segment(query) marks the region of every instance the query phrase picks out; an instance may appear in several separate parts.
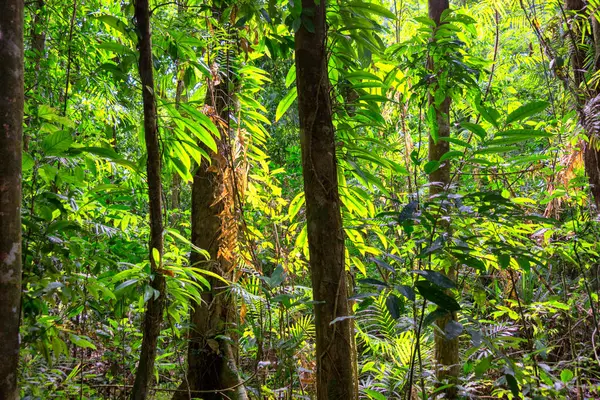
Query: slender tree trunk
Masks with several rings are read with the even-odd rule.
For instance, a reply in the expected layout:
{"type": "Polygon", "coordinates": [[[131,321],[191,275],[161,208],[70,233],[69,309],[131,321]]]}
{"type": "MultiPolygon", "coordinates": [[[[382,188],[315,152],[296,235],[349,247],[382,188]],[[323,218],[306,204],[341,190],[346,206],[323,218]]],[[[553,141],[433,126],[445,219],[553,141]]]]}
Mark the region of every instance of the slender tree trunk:
{"type": "Polygon", "coordinates": [[[150,218],[150,233],[149,252],[152,275],[151,285],[159,294],[148,301],[147,308],[143,323],[143,338],[139,363],[137,368],[131,399],[136,400],[146,399],[153,374],[158,337],[160,332],[165,300],[165,279],[161,272],[161,262],[163,251],[163,237],[161,170],[161,163],[158,134],[152,63],[152,49],[149,7],[148,0],[137,0],[135,6],[135,17],[137,24],[139,39],[139,70],[142,86],[144,113],[144,125],[147,156],[147,172],[150,218]],[[153,255],[154,249],[158,251],[160,259],[156,260],[153,255]]]}
{"type": "Polygon", "coordinates": [[[306,200],[307,226],[315,315],[317,372],[317,399],[322,400],[331,400],[335,399],[352,400],[358,399],[356,374],[356,366],[353,355],[354,339],[353,325],[350,317],[344,256],[344,235],[341,216],[337,177],[335,135],[332,118],[327,62],[326,1],[302,0],[303,9],[314,9],[313,23],[315,32],[310,32],[304,23],[297,32],[295,38],[295,49],[304,187],[306,200]]]}
{"type": "MultiPolygon", "coordinates": [[[[455,312],[437,320],[437,325],[441,331],[435,330],[435,349],[436,375],[441,384],[448,383],[453,385],[443,390],[446,398],[453,399],[457,398],[457,390],[456,386],[460,370],[459,359],[459,347],[458,338],[448,340],[444,334],[447,324],[458,319],[455,312]]],[[[429,140],[429,161],[437,161],[450,150],[449,142],[438,139],[450,136],[450,122],[449,117],[451,100],[447,96],[440,105],[435,105],[435,100],[431,95],[428,103],[435,108],[437,128],[437,135],[431,134],[429,140]]],[[[446,192],[450,183],[450,161],[445,161],[440,167],[429,175],[430,191],[430,196],[436,196],[446,192]]],[[[442,13],[449,8],[449,0],[428,0],[429,16],[439,27],[442,13]]],[[[452,266],[448,272],[449,278],[455,280],[456,267],[452,266]]],[[[443,221],[439,221],[440,228],[447,231],[450,227],[443,221]]],[[[436,67],[433,60],[429,60],[432,73],[436,74],[436,67]]]]}
{"type": "MultiPolygon", "coordinates": [[[[30,32],[31,36],[31,49],[34,53],[33,64],[33,83],[32,92],[37,94],[39,79],[39,73],[41,65],[41,61],[44,55],[46,34],[44,28],[41,23],[44,9],[44,0],[36,0],[33,19],[30,32]]],[[[24,131],[23,140],[23,147],[25,151],[29,150],[30,135],[24,131]]],[[[32,117],[30,116],[27,122],[27,126],[31,126],[32,117]]]]}
{"type": "MultiPolygon", "coordinates": [[[[171,194],[171,202],[170,206],[172,211],[178,210],[180,208],[181,192],[181,179],[180,174],[176,172],[172,175],[171,194]]],[[[183,79],[179,66],[179,61],[176,61],[177,66],[176,71],[176,75],[177,83],[175,101],[175,106],[178,110],[180,105],[184,89],[184,84],[183,79]]],[[[177,213],[173,212],[171,216],[171,224],[175,225],[177,221],[177,213]]],[[[181,16],[183,11],[183,7],[179,5],[178,10],[178,15],[181,16]]]]}
{"type": "Polygon", "coordinates": [[[22,264],[21,255],[21,172],[23,112],[24,102],[23,32],[24,4],[22,0],[3,0],[0,4],[0,86],[0,135],[0,218],[0,400],[15,400],[19,398],[17,383],[19,352],[19,330],[22,264]]]}
{"type": "MultiPolygon", "coordinates": [[[[224,287],[224,282],[210,277],[211,290],[202,294],[203,304],[192,304],[191,321],[192,327],[189,337],[187,382],[183,382],[180,389],[186,390],[189,384],[190,393],[180,392],[174,396],[174,400],[181,400],[199,396],[192,391],[208,392],[201,395],[204,400],[248,400],[248,395],[238,372],[232,344],[225,338],[234,320],[235,310],[230,293],[224,287]]],[[[227,158],[231,151],[229,139],[230,128],[221,129],[221,139],[216,138],[218,153],[211,153],[211,163],[203,159],[195,174],[192,189],[192,244],[209,252],[210,260],[197,253],[192,253],[190,262],[192,266],[208,270],[230,281],[233,276],[234,254],[237,243],[238,228],[234,210],[235,180],[227,158]]],[[[212,105],[219,118],[225,121],[231,120],[227,116],[231,111],[231,98],[232,74],[228,70],[220,83],[211,87],[207,94],[206,103],[212,105]]],[[[210,154],[210,150],[204,146],[205,151],[210,154]]]]}
{"type": "Polygon", "coordinates": [[[43,11],[45,3],[44,0],[37,0],[35,3],[35,13],[31,28],[31,49],[34,53],[34,63],[35,79],[34,86],[37,86],[38,81],[38,77],[37,75],[40,69],[42,59],[44,55],[46,33],[41,23],[43,15],[43,11]]]}

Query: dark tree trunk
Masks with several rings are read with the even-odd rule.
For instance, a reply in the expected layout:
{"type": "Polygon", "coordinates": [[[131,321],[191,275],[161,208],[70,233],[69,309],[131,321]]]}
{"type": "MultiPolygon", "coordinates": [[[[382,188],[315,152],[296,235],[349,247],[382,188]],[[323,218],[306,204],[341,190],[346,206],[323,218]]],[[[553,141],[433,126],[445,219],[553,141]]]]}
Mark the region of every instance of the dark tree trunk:
{"type": "Polygon", "coordinates": [[[21,255],[21,170],[23,109],[24,105],[23,28],[24,4],[22,0],[3,0],[0,4],[0,155],[0,167],[0,400],[16,400],[20,397],[17,384],[19,353],[19,330],[22,264],[21,255]]]}
{"type": "MultiPolygon", "coordinates": [[[[202,398],[206,400],[237,399],[248,399],[243,385],[222,394],[218,391],[241,384],[230,343],[220,337],[227,335],[234,313],[229,291],[225,289],[222,281],[210,277],[211,290],[202,294],[203,304],[192,304],[191,321],[192,326],[189,336],[187,382],[194,398],[193,391],[216,392],[203,394],[202,398]]],[[[192,243],[210,253],[210,260],[194,252],[190,261],[192,266],[213,272],[227,279],[232,277],[232,260],[226,254],[225,248],[235,244],[228,243],[227,237],[233,232],[224,232],[224,229],[232,229],[231,223],[223,224],[222,217],[230,213],[225,210],[230,205],[226,198],[222,197],[223,192],[227,190],[225,174],[227,167],[225,159],[220,154],[213,154],[211,165],[204,159],[195,174],[192,189],[192,243]]],[[[179,392],[173,399],[189,399],[188,394],[179,392]]],[[[180,389],[187,389],[186,381],[180,389]]]]}
{"type": "MultiPolygon", "coordinates": [[[[181,400],[199,396],[206,400],[247,400],[248,396],[240,378],[235,361],[234,350],[230,342],[222,337],[228,336],[235,312],[231,296],[221,280],[210,278],[211,290],[202,294],[203,304],[192,304],[191,320],[192,328],[189,335],[187,382],[183,382],[180,389],[185,390],[189,388],[189,393],[179,392],[174,396],[174,400],[181,400]],[[193,394],[200,390],[202,394],[193,394]]],[[[233,173],[226,157],[230,154],[229,129],[221,129],[221,139],[216,138],[219,153],[213,153],[204,146],[205,151],[211,155],[211,163],[203,159],[195,174],[192,189],[192,243],[210,254],[210,260],[197,253],[192,253],[190,262],[192,266],[213,272],[231,281],[233,275],[234,254],[237,243],[237,224],[234,208],[234,184],[233,173]]],[[[231,75],[228,70],[220,84],[212,86],[207,93],[206,103],[212,105],[218,116],[224,121],[229,121],[228,114],[232,103],[229,89],[232,82],[231,75]]]]}
{"type": "MultiPolygon", "coordinates": [[[[180,174],[176,172],[172,175],[171,196],[171,210],[173,213],[171,216],[171,224],[175,225],[178,219],[176,210],[180,209],[181,191],[181,179],[180,174]]],[[[178,109],[180,105],[184,89],[183,77],[180,70],[179,65],[179,61],[176,61],[177,66],[176,73],[177,85],[176,90],[175,103],[175,107],[178,109]]],[[[183,7],[179,5],[178,10],[179,17],[183,11],[183,7]]]]}
{"type": "Polygon", "coordinates": [[[326,1],[302,0],[302,8],[315,10],[313,20],[314,32],[309,32],[304,23],[297,32],[295,38],[295,50],[304,187],[306,202],[307,226],[315,315],[317,374],[317,399],[322,400],[331,400],[335,399],[352,400],[358,399],[357,373],[353,355],[354,332],[351,319],[347,318],[350,314],[344,255],[344,237],[337,180],[337,167],[334,130],[332,119],[327,62],[326,1]]]}
{"type": "MultiPolygon", "coordinates": [[[[441,331],[435,330],[435,350],[436,372],[437,379],[441,384],[448,383],[453,385],[443,390],[446,398],[452,399],[457,398],[457,390],[456,386],[460,369],[459,361],[459,348],[458,338],[448,340],[443,333],[448,323],[457,319],[455,312],[437,320],[437,325],[441,331]]],[[[449,117],[451,100],[447,96],[440,105],[436,106],[434,99],[431,95],[428,103],[435,108],[437,131],[437,135],[430,135],[429,144],[429,161],[437,161],[450,150],[449,142],[438,139],[450,137],[450,122],[449,117]]],[[[440,167],[429,175],[430,195],[436,196],[446,192],[450,183],[450,161],[445,161],[440,167]]],[[[429,0],[429,17],[440,27],[442,13],[449,8],[449,0],[429,0]]],[[[456,268],[452,266],[448,272],[449,278],[455,280],[456,268]]],[[[437,68],[433,60],[429,60],[430,68],[435,76],[437,68]]],[[[448,231],[449,227],[445,221],[439,221],[441,230],[448,231]]],[[[434,81],[435,89],[438,82],[434,81]]]]}
{"type": "Polygon", "coordinates": [[[151,286],[160,293],[157,298],[153,297],[148,301],[147,308],[143,323],[143,338],[140,358],[136,374],[131,399],[136,400],[146,399],[153,374],[158,337],[160,332],[165,300],[165,279],[161,272],[161,260],[155,260],[153,256],[153,249],[157,250],[162,260],[163,246],[162,194],[161,181],[161,166],[153,76],[152,61],[152,49],[149,7],[148,0],[137,0],[135,6],[135,17],[137,25],[139,38],[139,72],[142,86],[144,113],[144,126],[147,156],[147,172],[150,218],[150,232],[149,253],[151,265],[152,277],[151,286]]]}
{"type": "MultiPolygon", "coordinates": [[[[580,117],[580,121],[584,128],[589,139],[597,137],[600,132],[597,115],[599,99],[597,98],[598,92],[588,87],[586,82],[585,71],[586,65],[584,65],[585,53],[579,46],[583,32],[580,28],[586,5],[583,0],[565,0],[567,24],[569,30],[567,39],[571,49],[571,64],[573,72],[574,92],[580,117]]],[[[585,170],[596,206],[600,208],[600,151],[597,140],[589,140],[584,146],[584,164],[585,170]]],[[[591,17],[590,23],[592,28],[592,40],[594,40],[595,62],[589,66],[597,72],[598,50],[600,46],[600,29],[595,18],[591,17]]]]}

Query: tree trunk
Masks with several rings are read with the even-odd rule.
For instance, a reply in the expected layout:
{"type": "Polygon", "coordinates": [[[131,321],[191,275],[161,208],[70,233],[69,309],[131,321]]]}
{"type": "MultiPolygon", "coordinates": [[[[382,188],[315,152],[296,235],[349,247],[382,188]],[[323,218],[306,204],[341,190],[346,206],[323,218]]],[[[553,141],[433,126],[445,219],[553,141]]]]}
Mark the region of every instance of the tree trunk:
{"type": "MultiPolygon", "coordinates": [[[[571,48],[571,66],[573,71],[575,100],[580,117],[580,121],[583,126],[589,140],[584,145],[584,167],[590,185],[590,189],[596,205],[600,208],[600,152],[598,139],[599,129],[597,113],[598,107],[597,91],[589,88],[586,82],[584,61],[585,55],[578,45],[581,41],[583,32],[579,27],[581,25],[579,20],[583,18],[586,5],[582,0],[565,0],[567,24],[569,30],[567,39],[571,48]]],[[[597,52],[600,47],[600,33],[596,19],[592,16],[590,20],[592,31],[592,38],[595,44],[594,48],[596,52],[592,68],[597,70],[596,64],[599,56],[597,52]]]]}
{"type": "MultiPolygon", "coordinates": [[[[40,95],[37,93],[39,81],[39,73],[41,65],[41,61],[44,55],[46,35],[44,28],[41,24],[44,6],[44,0],[38,0],[34,4],[34,14],[31,26],[30,35],[31,33],[31,49],[34,53],[33,62],[33,86],[31,91],[36,95],[40,95]]],[[[27,152],[29,149],[30,136],[26,131],[23,136],[23,149],[27,152]]],[[[27,126],[31,126],[32,116],[29,116],[27,126]]]]}
{"type": "Polygon", "coordinates": [[[19,352],[19,331],[22,265],[21,254],[21,170],[24,94],[24,75],[23,30],[24,4],[22,0],[3,0],[0,5],[0,89],[0,139],[0,222],[0,400],[15,400],[19,398],[17,383],[19,352]]]}
{"type": "Polygon", "coordinates": [[[353,355],[354,331],[350,315],[344,256],[344,236],[340,208],[340,198],[338,193],[335,135],[332,119],[327,62],[326,1],[302,0],[303,9],[314,9],[313,23],[315,32],[310,32],[304,22],[295,35],[295,59],[296,65],[304,188],[306,201],[307,229],[315,314],[317,374],[317,399],[322,400],[342,399],[347,400],[359,399],[356,366],[353,355]]]}
{"type": "Polygon", "coordinates": [[[136,374],[131,399],[136,400],[146,399],[153,374],[158,337],[160,332],[165,300],[165,279],[161,272],[161,264],[163,249],[163,237],[161,170],[161,162],[158,135],[156,106],[155,101],[152,62],[152,49],[149,7],[148,0],[137,0],[135,6],[135,18],[137,23],[140,55],[139,60],[139,70],[142,87],[144,114],[144,126],[147,156],[147,172],[150,218],[150,233],[149,252],[152,275],[151,286],[159,293],[157,297],[152,297],[148,302],[143,324],[143,338],[140,358],[136,374]],[[160,259],[156,261],[153,255],[154,248],[159,252],[160,259]]]}
{"type": "MultiPolygon", "coordinates": [[[[171,225],[176,225],[178,218],[178,211],[180,207],[181,193],[181,178],[178,172],[172,174],[171,195],[171,225]]],[[[176,60],[176,75],[177,83],[175,101],[175,106],[178,110],[179,108],[184,89],[184,81],[179,66],[179,60],[176,60]]],[[[179,5],[178,10],[178,15],[182,17],[183,7],[179,5]]]]}
{"type": "MultiPolygon", "coordinates": [[[[446,399],[454,399],[458,396],[456,386],[460,370],[458,338],[448,340],[444,334],[447,324],[457,319],[456,312],[439,319],[436,323],[439,329],[435,331],[435,350],[436,376],[440,384],[449,383],[453,385],[443,390],[446,399]]],[[[436,106],[434,98],[430,95],[429,104],[435,108],[437,135],[431,134],[429,140],[429,161],[437,161],[450,150],[449,142],[438,139],[450,136],[450,122],[449,117],[451,100],[447,96],[441,104],[436,106]]],[[[445,161],[440,167],[429,175],[429,190],[432,197],[446,192],[450,183],[450,161],[445,161]]],[[[449,0],[428,0],[429,17],[440,27],[442,13],[449,8],[449,0]]],[[[449,279],[455,280],[456,268],[452,266],[448,272],[449,279]]],[[[429,62],[433,74],[437,74],[437,67],[431,58],[429,62]]],[[[439,221],[441,230],[447,231],[449,227],[445,221],[439,221]]],[[[437,90],[437,82],[433,81],[437,90]]]]}
{"type": "MultiPolygon", "coordinates": [[[[174,396],[174,400],[181,400],[199,396],[206,400],[247,400],[248,396],[237,369],[232,344],[225,338],[229,334],[235,311],[230,293],[219,279],[209,278],[211,290],[202,294],[203,304],[192,304],[191,320],[192,328],[189,335],[188,354],[188,369],[186,381],[182,383],[180,389],[185,390],[189,388],[189,393],[179,392],[174,396]],[[200,390],[202,394],[193,394],[200,390]]],[[[211,271],[230,281],[233,276],[234,254],[237,243],[238,229],[234,206],[235,185],[234,172],[230,167],[226,157],[230,154],[229,128],[225,128],[221,130],[221,138],[216,138],[218,153],[213,153],[204,146],[205,151],[211,155],[211,163],[203,159],[195,174],[192,189],[192,244],[207,251],[210,256],[209,260],[193,251],[190,262],[192,266],[211,271]]],[[[232,76],[228,68],[220,83],[215,86],[212,82],[206,98],[206,103],[212,105],[219,118],[228,123],[231,103],[230,89],[232,76]]]]}

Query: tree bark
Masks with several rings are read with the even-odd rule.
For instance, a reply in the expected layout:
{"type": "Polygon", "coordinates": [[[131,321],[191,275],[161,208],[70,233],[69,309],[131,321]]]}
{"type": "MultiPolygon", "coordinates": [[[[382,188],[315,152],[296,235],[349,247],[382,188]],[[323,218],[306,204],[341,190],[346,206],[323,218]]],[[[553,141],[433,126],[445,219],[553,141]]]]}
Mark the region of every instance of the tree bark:
{"type": "MultiPolygon", "coordinates": [[[[459,349],[458,337],[449,341],[444,334],[448,322],[458,320],[455,312],[436,320],[437,328],[435,332],[435,350],[436,376],[441,385],[450,382],[451,386],[443,390],[446,399],[457,399],[458,393],[456,386],[460,370],[459,349]]],[[[437,161],[450,150],[449,142],[438,139],[450,137],[450,122],[449,118],[451,99],[447,96],[440,105],[436,105],[433,96],[429,96],[429,104],[435,108],[437,135],[431,134],[429,140],[429,161],[437,161]]],[[[429,190],[432,197],[447,192],[450,181],[450,161],[445,161],[440,167],[429,175],[429,190]]],[[[449,0],[428,0],[429,17],[440,27],[442,13],[449,8],[449,0]]],[[[456,267],[452,266],[448,272],[449,278],[455,281],[456,267]]],[[[437,74],[437,67],[431,58],[429,62],[433,75],[437,74]]],[[[450,226],[444,221],[439,221],[441,230],[448,231],[450,226]]],[[[437,88],[437,81],[433,82],[435,88],[437,88]]]]}
{"type": "MultiPolygon", "coordinates": [[[[178,172],[172,174],[171,195],[171,224],[175,225],[178,219],[178,211],[180,207],[181,195],[181,178],[178,172]]],[[[179,60],[176,60],[176,75],[177,83],[175,101],[175,106],[178,110],[179,108],[184,89],[184,83],[179,66],[179,60]]],[[[183,6],[178,6],[178,15],[181,16],[183,11],[183,6]]]]}
{"type": "Polygon", "coordinates": [[[165,300],[165,279],[161,272],[161,263],[163,251],[163,236],[161,170],[161,160],[158,134],[152,63],[152,49],[149,6],[148,0],[137,0],[135,4],[135,17],[138,29],[139,49],[139,73],[141,78],[144,113],[144,126],[147,156],[147,172],[150,220],[150,232],[149,253],[152,275],[151,286],[158,292],[158,296],[153,296],[148,302],[143,324],[143,338],[139,363],[137,368],[131,399],[140,400],[147,398],[149,388],[153,374],[158,337],[160,332],[165,300]],[[160,259],[156,261],[153,255],[154,248],[159,252],[160,259]]]}
{"type": "Polygon", "coordinates": [[[0,154],[0,237],[0,400],[15,400],[19,398],[17,383],[19,352],[19,330],[22,264],[21,255],[21,190],[22,186],[21,172],[23,111],[24,103],[23,30],[24,4],[22,0],[3,0],[0,4],[0,89],[0,154]]]}
{"type": "MultiPolygon", "coordinates": [[[[41,61],[44,55],[46,35],[44,28],[41,23],[44,10],[44,0],[37,0],[34,4],[34,14],[31,26],[30,35],[31,33],[31,49],[34,53],[33,60],[33,81],[32,92],[36,95],[40,95],[37,93],[39,81],[39,74],[41,65],[41,61]]],[[[23,149],[28,152],[29,149],[30,135],[24,131],[23,140],[23,149]]],[[[29,116],[27,126],[31,126],[32,116],[29,116]]]]}
{"type": "Polygon", "coordinates": [[[327,63],[326,1],[302,0],[302,8],[314,10],[313,24],[314,32],[309,31],[304,22],[295,35],[295,50],[303,174],[306,203],[307,227],[315,316],[317,373],[317,399],[322,400],[342,399],[347,400],[359,399],[356,366],[353,355],[354,331],[350,317],[351,312],[349,308],[344,253],[344,235],[341,216],[338,186],[334,127],[333,127],[327,63]]]}
{"type": "MultiPolygon", "coordinates": [[[[586,83],[584,59],[585,55],[578,45],[581,41],[582,32],[577,21],[584,17],[585,2],[581,0],[566,0],[565,4],[569,41],[571,49],[571,65],[573,73],[575,99],[581,123],[589,140],[584,145],[584,166],[594,201],[597,207],[600,207],[600,152],[598,138],[600,133],[597,114],[598,108],[597,90],[590,89],[586,83]]],[[[592,15],[589,20],[592,30],[592,36],[596,53],[591,68],[597,71],[598,51],[600,47],[600,29],[596,20],[592,15]]]]}
{"type": "MultiPolygon", "coordinates": [[[[189,336],[188,353],[188,368],[186,382],[182,383],[180,389],[185,390],[189,387],[190,393],[179,392],[174,396],[174,400],[184,400],[195,396],[193,391],[202,391],[203,400],[248,400],[247,392],[240,378],[235,361],[233,345],[225,338],[229,334],[235,311],[230,293],[224,286],[223,282],[214,278],[208,278],[212,289],[202,294],[203,304],[193,304],[190,318],[192,326],[189,336]]],[[[221,138],[216,138],[218,153],[211,152],[205,145],[204,150],[211,155],[211,163],[203,159],[195,174],[192,189],[192,244],[207,251],[211,258],[208,259],[192,251],[190,262],[192,266],[211,271],[228,280],[233,278],[234,254],[237,243],[238,229],[234,206],[235,184],[234,173],[226,158],[231,152],[229,139],[230,128],[220,128],[221,138]]],[[[211,83],[206,98],[206,103],[211,105],[220,119],[229,123],[228,115],[231,111],[231,98],[232,76],[229,66],[219,85],[211,83]]]]}

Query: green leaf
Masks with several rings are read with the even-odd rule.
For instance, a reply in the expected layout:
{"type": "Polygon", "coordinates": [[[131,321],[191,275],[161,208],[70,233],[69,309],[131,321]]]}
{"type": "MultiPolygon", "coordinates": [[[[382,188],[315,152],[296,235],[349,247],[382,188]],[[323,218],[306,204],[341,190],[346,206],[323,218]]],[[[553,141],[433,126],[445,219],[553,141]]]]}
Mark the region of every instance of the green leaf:
{"type": "Polygon", "coordinates": [[[505,376],[508,386],[512,393],[516,398],[520,398],[520,391],[518,383],[516,379],[513,375],[507,373],[505,376]]]}
{"type": "Polygon", "coordinates": [[[132,41],[136,41],[136,36],[134,32],[128,28],[127,24],[118,18],[114,16],[110,15],[101,15],[94,18],[103,22],[107,25],[122,33],[125,37],[129,37],[132,41]]]}
{"type": "Polygon", "coordinates": [[[394,287],[396,288],[396,290],[403,295],[403,296],[412,301],[415,301],[415,294],[412,288],[408,286],[404,285],[398,285],[394,287]]]}
{"type": "Polygon", "coordinates": [[[32,156],[25,152],[23,152],[22,157],[22,171],[24,172],[29,170],[33,168],[35,164],[35,161],[32,156]]]}
{"type": "Polygon", "coordinates": [[[352,1],[347,3],[347,7],[348,7],[354,10],[362,11],[362,14],[371,14],[380,16],[394,20],[396,19],[396,15],[390,11],[386,8],[378,4],[369,3],[360,1],[352,1]]]}
{"type": "Polygon", "coordinates": [[[203,113],[199,111],[191,105],[187,104],[181,104],[180,107],[186,111],[214,135],[215,137],[220,138],[220,133],[218,129],[211,119],[203,113]]]}
{"type": "Polygon", "coordinates": [[[364,393],[371,399],[378,400],[386,400],[386,397],[381,393],[371,389],[363,389],[364,393]]]}
{"type": "Polygon", "coordinates": [[[545,101],[535,101],[522,106],[516,109],[516,110],[509,114],[506,121],[506,125],[510,124],[517,121],[522,120],[526,118],[541,112],[546,109],[549,105],[549,103],[545,101]]]}
{"type": "Polygon", "coordinates": [[[101,157],[109,159],[119,159],[120,157],[112,148],[98,147],[80,147],[72,150],[77,153],[83,152],[92,154],[101,157]]]}
{"type": "Polygon", "coordinates": [[[47,231],[46,229],[46,234],[51,234],[57,232],[64,232],[68,230],[72,230],[81,231],[81,226],[75,222],[71,221],[63,220],[57,220],[48,226],[47,231]]]}
{"type": "Polygon", "coordinates": [[[423,328],[427,327],[439,319],[445,317],[449,315],[449,311],[445,309],[441,308],[437,308],[437,309],[433,311],[426,316],[423,321],[423,328]]]}
{"type": "Polygon", "coordinates": [[[447,340],[453,340],[459,337],[460,335],[463,331],[463,325],[456,321],[452,320],[445,325],[444,332],[447,340]]]}
{"type": "Polygon", "coordinates": [[[367,71],[359,70],[360,71],[355,71],[344,74],[344,78],[349,79],[371,80],[381,82],[381,78],[378,76],[372,73],[367,71]]]}
{"type": "Polygon", "coordinates": [[[518,257],[517,260],[518,265],[525,271],[530,271],[531,265],[530,267],[530,262],[527,258],[523,257],[518,257]]]}
{"type": "Polygon", "coordinates": [[[423,166],[425,173],[430,174],[439,169],[440,165],[441,165],[440,161],[435,160],[429,161],[423,166]]]}
{"type": "Polygon", "coordinates": [[[392,317],[392,318],[397,319],[395,320],[400,319],[402,307],[403,309],[402,301],[399,297],[393,294],[391,294],[387,297],[386,302],[386,306],[392,317]]]}
{"type": "Polygon", "coordinates": [[[411,272],[422,276],[430,282],[436,285],[441,288],[448,289],[452,289],[456,287],[456,285],[453,281],[443,274],[439,272],[431,270],[413,270],[411,272]]]}
{"type": "Polygon", "coordinates": [[[72,343],[76,345],[78,347],[85,348],[89,348],[95,350],[96,350],[96,346],[92,343],[90,342],[88,337],[84,336],[83,337],[78,335],[73,334],[69,334],[70,339],[72,343]]]}
{"type": "Polygon", "coordinates": [[[59,155],[68,149],[72,145],[73,141],[71,134],[65,131],[57,131],[45,137],[42,143],[42,148],[46,155],[59,155]]]}
{"type": "Polygon", "coordinates": [[[145,285],[144,288],[144,303],[148,302],[154,295],[155,289],[153,288],[149,285],[145,285]]]}
{"type": "Polygon", "coordinates": [[[437,116],[435,108],[433,104],[432,104],[428,107],[427,116],[427,120],[429,127],[430,131],[430,135],[433,140],[434,144],[438,142],[439,134],[439,128],[437,120],[437,116]]]}
{"type": "Polygon", "coordinates": [[[420,280],[415,285],[417,289],[422,296],[429,301],[433,302],[441,308],[450,311],[459,311],[461,307],[460,306],[455,299],[445,293],[437,287],[432,285],[429,281],[420,280]]]}
{"type": "Polygon", "coordinates": [[[390,101],[390,99],[385,96],[372,94],[366,94],[368,95],[363,95],[358,98],[357,101],[373,102],[378,103],[376,102],[380,102],[384,103],[390,101]]]}
{"type": "Polygon", "coordinates": [[[449,151],[441,156],[439,161],[442,162],[446,161],[447,160],[454,159],[463,156],[463,152],[459,151],[449,151]]]}
{"type": "Polygon", "coordinates": [[[366,279],[362,279],[358,280],[359,283],[369,285],[379,286],[383,287],[387,287],[387,284],[383,282],[376,279],[370,278],[364,278],[366,279]]]}
{"type": "Polygon", "coordinates": [[[476,151],[474,154],[492,154],[503,153],[520,149],[520,147],[518,146],[490,146],[492,147],[487,147],[476,151]]]}
{"type": "Polygon", "coordinates": [[[290,203],[288,211],[288,220],[291,222],[298,213],[302,206],[305,202],[304,191],[300,191],[290,203]]]}
{"type": "Polygon", "coordinates": [[[284,97],[280,102],[277,107],[275,121],[279,121],[293,103],[297,97],[297,90],[294,86],[284,97]]]}
{"type": "Polygon", "coordinates": [[[513,129],[497,132],[495,136],[506,137],[521,137],[525,138],[546,137],[552,137],[553,134],[542,130],[526,129],[513,129]]]}
{"type": "Polygon", "coordinates": [[[482,376],[490,369],[493,356],[488,356],[484,358],[475,366],[474,370],[477,377],[481,377],[482,376]]]}
{"type": "Polygon", "coordinates": [[[51,107],[45,104],[41,104],[38,108],[37,113],[38,117],[49,121],[53,120],[53,118],[57,115],[55,110],[51,107]]]}
{"type": "Polygon", "coordinates": [[[477,124],[464,121],[460,123],[461,127],[465,128],[479,137],[483,140],[484,140],[487,134],[485,130],[478,124],[477,124]]]}
{"type": "Polygon", "coordinates": [[[52,339],[52,347],[54,354],[55,358],[56,357],[60,356],[60,354],[64,354],[68,357],[68,349],[66,344],[62,339],[57,336],[53,336],[52,339]]]}
{"type": "Polygon", "coordinates": [[[484,262],[481,260],[477,258],[468,255],[460,254],[455,254],[456,258],[460,260],[461,263],[473,268],[477,269],[482,272],[486,272],[486,267],[484,262]]]}
{"type": "Polygon", "coordinates": [[[425,16],[418,16],[420,17],[415,17],[414,20],[428,26],[432,28],[435,28],[436,26],[436,22],[431,19],[425,16]]]}
{"type": "Polygon", "coordinates": [[[494,127],[498,128],[498,120],[497,120],[499,113],[494,109],[477,103],[476,107],[481,116],[488,122],[492,124],[494,127]]]}
{"type": "Polygon", "coordinates": [[[133,54],[133,51],[127,46],[114,42],[105,42],[98,45],[97,44],[97,48],[110,51],[117,54],[133,54]]]}
{"type": "Polygon", "coordinates": [[[210,69],[203,60],[198,60],[198,62],[190,61],[191,66],[192,65],[206,77],[211,77],[212,75],[210,69]]]}
{"type": "Polygon", "coordinates": [[[210,132],[207,131],[204,126],[199,124],[194,120],[189,118],[181,117],[180,121],[184,122],[185,126],[192,132],[197,139],[205,145],[212,151],[216,153],[218,151],[215,139],[211,136],[210,132]]]}
{"type": "Polygon", "coordinates": [[[367,184],[372,184],[381,190],[381,192],[387,196],[391,196],[390,192],[387,189],[383,184],[381,180],[376,176],[365,170],[360,168],[357,163],[356,163],[351,160],[346,160],[346,162],[354,169],[352,170],[356,172],[355,176],[360,180],[364,181],[365,186],[370,186],[367,184]]]}
{"type": "Polygon", "coordinates": [[[286,76],[285,81],[285,87],[288,88],[296,81],[296,67],[294,63],[290,68],[286,76]]]}
{"type": "Polygon", "coordinates": [[[116,287],[115,286],[114,292],[119,292],[128,287],[138,282],[138,279],[136,278],[132,279],[130,279],[120,284],[116,287]]]}
{"type": "Polygon", "coordinates": [[[156,265],[160,265],[161,260],[161,256],[159,250],[156,248],[152,248],[152,257],[156,265]]]}
{"type": "Polygon", "coordinates": [[[190,182],[194,179],[190,172],[188,167],[182,162],[180,157],[169,157],[169,159],[182,179],[186,181],[190,182]]]}
{"type": "Polygon", "coordinates": [[[574,377],[574,372],[569,369],[563,369],[560,374],[560,378],[562,382],[567,383],[571,381],[574,377]]]}

